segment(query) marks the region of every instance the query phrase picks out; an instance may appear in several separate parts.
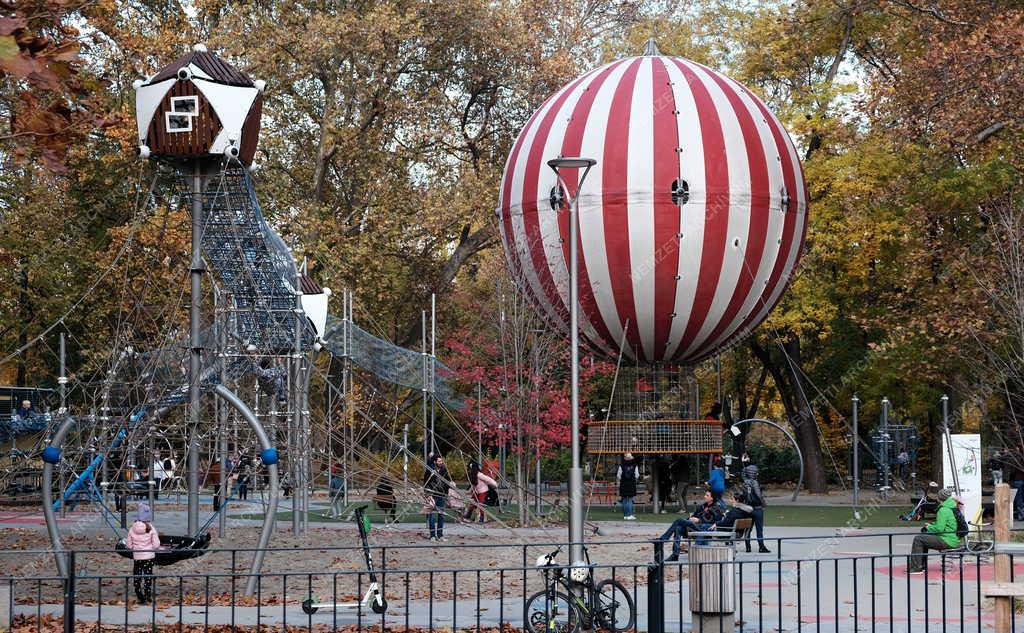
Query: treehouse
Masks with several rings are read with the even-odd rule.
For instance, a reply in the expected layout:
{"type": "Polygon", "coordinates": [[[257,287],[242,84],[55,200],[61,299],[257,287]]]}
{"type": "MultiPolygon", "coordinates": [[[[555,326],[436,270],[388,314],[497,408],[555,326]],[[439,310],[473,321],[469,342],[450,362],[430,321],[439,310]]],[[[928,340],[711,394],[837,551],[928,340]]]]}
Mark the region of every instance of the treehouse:
{"type": "Polygon", "coordinates": [[[135,81],[139,152],[142,157],[152,156],[174,160],[194,160],[213,157],[235,159],[246,165],[251,165],[256,150],[260,128],[264,82],[254,81],[200,45],[194,46],[193,51],[160,70],[149,79],[135,81]]]}

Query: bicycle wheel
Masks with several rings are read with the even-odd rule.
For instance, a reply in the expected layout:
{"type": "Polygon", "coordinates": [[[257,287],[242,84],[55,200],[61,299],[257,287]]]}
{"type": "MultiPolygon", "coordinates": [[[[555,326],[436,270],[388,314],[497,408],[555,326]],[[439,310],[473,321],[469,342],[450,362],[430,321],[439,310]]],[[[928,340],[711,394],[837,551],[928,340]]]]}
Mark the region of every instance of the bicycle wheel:
{"type": "Polygon", "coordinates": [[[576,633],[580,627],[580,615],[577,607],[566,594],[559,592],[553,594],[547,591],[540,591],[529,598],[526,603],[524,614],[524,627],[531,633],[576,633]]]}
{"type": "Polygon", "coordinates": [[[594,615],[595,625],[599,628],[616,633],[630,630],[634,626],[636,613],[632,597],[623,585],[616,580],[608,579],[599,582],[596,588],[597,594],[597,607],[594,615]]]}

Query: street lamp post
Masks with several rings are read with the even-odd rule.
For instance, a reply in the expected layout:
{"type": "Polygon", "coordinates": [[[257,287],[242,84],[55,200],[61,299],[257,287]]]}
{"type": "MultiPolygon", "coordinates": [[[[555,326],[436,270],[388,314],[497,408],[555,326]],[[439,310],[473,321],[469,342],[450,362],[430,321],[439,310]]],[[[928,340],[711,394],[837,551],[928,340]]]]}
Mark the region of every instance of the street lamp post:
{"type": "Polygon", "coordinates": [[[561,208],[563,192],[569,192],[562,177],[560,169],[584,169],[579,179],[575,195],[571,197],[568,203],[570,256],[569,266],[570,286],[569,308],[570,318],[569,328],[571,337],[571,467],[569,471],[569,493],[570,509],[569,518],[570,562],[574,565],[583,564],[583,480],[579,452],[579,346],[578,323],[578,222],[577,203],[582,185],[591,168],[597,163],[596,159],[577,157],[559,157],[548,161],[548,165],[555,173],[557,180],[556,192],[552,199],[556,206],[561,208]]]}

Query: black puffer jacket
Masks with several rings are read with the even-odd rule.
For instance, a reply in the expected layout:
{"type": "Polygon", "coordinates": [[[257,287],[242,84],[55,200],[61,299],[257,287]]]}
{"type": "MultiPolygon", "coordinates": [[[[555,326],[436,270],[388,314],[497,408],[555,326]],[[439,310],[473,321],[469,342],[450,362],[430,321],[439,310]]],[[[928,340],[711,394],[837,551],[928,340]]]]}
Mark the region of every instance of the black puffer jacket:
{"type": "Polygon", "coordinates": [[[432,467],[428,467],[424,474],[424,488],[429,494],[439,497],[447,497],[450,486],[450,475],[445,465],[435,465],[432,467]]]}

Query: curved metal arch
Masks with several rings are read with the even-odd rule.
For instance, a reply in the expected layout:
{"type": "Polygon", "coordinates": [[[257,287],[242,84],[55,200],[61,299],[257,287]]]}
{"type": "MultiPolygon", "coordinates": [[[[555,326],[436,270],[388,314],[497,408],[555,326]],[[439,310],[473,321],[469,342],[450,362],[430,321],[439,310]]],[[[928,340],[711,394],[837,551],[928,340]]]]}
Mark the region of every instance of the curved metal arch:
{"type": "MultiPolygon", "coordinates": [[[[247,595],[252,594],[263,562],[265,549],[268,545],[274,529],[277,511],[279,487],[277,464],[266,465],[270,488],[268,496],[268,503],[257,550],[252,563],[246,590],[247,595]]],[[[42,477],[42,500],[44,517],[55,556],[58,571],[61,576],[67,576],[68,571],[55,515],[52,491],[53,473],[53,464],[44,461],[42,477]]],[[[251,410],[235,393],[223,385],[218,385],[212,390],[244,418],[256,435],[262,450],[273,448],[263,427],[251,410]]],[[[74,423],[75,419],[69,416],[58,427],[49,445],[59,449],[74,423]]],[[[150,414],[151,421],[156,421],[168,412],[172,407],[163,407],[150,414]]],[[[141,421],[146,414],[139,412],[133,422],[141,421]]]]}
{"type": "Polygon", "coordinates": [[[734,423],[730,426],[737,427],[743,424],[752,424],[757,422],[769,425],[779,430],[789,439],[797,453],[800,469],[800,473],[798,482],[792,496],[793,502],[798,498],[799,492],[802,488],[804,477],[804,462],[801,449],[792,434],[782,426],[777,423],[770,420],[759,418],[749,418],[734,423]]]}

